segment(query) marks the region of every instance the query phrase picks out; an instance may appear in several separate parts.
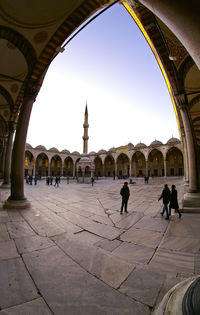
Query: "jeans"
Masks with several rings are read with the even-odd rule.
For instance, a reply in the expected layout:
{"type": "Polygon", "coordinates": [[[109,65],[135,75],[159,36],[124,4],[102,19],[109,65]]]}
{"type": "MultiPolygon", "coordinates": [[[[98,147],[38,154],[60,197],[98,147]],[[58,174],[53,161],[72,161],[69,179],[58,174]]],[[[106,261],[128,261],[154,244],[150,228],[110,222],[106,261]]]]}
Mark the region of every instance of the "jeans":
{"type": "Polygon", "coordinates": [[[123,208],[125,207],[125,211],[127,211],[127,208],[128,200],[126,200],[122,199],[121,212],[123,212],[123,208]]]}
{"type": "Polygon", "coordinates": [[[168,204],[164,204],[163,206],[162,215],[164,215],[165,210],[166,212],[166,218],[169,219],[168,206],[168,204]]]}

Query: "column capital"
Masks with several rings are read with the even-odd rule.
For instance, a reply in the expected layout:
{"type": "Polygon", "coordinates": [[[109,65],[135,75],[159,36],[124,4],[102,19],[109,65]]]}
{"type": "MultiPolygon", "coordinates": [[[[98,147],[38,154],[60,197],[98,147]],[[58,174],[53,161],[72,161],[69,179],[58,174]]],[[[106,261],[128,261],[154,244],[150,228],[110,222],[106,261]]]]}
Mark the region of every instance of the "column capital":
{"type": "Polygon", "coordinates": [[[185,111],[183,110],[187,110],[187,101],[185,93],[181,93],[176,95],[177,104],[179,109],[185,111]]]}
{"type": "Polygon", "coordinates": [[[15,121],[8,121],[8,129],[10,134],[13,133],[16,129],[16,125],[17,125],[15,121]]]}

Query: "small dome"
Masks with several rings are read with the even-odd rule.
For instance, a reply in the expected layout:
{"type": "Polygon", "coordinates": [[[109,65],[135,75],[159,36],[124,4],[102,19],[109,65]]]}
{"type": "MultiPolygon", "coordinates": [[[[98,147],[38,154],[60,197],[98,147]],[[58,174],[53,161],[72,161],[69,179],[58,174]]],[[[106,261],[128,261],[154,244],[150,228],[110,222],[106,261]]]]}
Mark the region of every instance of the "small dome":
{"type": "Polygon", "coordinates": [[[164,144],[160,141],[158,140],[153,141],[150,145],[151,146],[159,146],[164,144]]]}
{"type": "Polygon", "coordinates": [[[70,154],[70,151],[69,151],[65,149],[61,151],[61,153],[68,154],[70,154]]]}
{"type": "Polygon", "coordinates": [[[133,149],[134,147],[135,146],[131,143],[128,144],[129,149],[133,149]]]}
{"type": "Polygon", "coordinates": [[[167,142],[167,144],[171,144],[180,143],[180,140],[177,138],[171,137],[173,138],[170,138],[167,142]]]}
{"type": "Polygon", "coordinates": [[[92,151],[88,154],[91,155],[96,155],[96,152],[94,151],[92,151]]]}
{"type": "Polygon", "coordinates": [[[53,147],[49,149],[49,151],[57,153],[59,152],[57,148],[53,147]]]}
{"type": "Polygon", "coordinates": [[[139,142],[141,143],[136,144],[135,147],[136,148],[146,148],[147,147],[146,144],[139,142]]]}
{"type": "Polygon", "coordinates": [[[32,149],[33,147],[28,143],[26,143],[26,148],[28,148],[32,149]]]}
{"type": "Polygon", "coordinates": [[[80,155],[81,154],[77,151],[73,151],[75,152],[72,152],[72,154],[80,155]]]}
{"type": "Polygon", "coordinates": [[[116,151],[117,150],[113,147],[109,149],[108,152],[112,152],[115,153],[116,151]]]}
{"type": "Polygon", "coordinates": [[[89,163],[87,162],[91,163],[93,161],[89,158],[91,157],[85,156],[81,157],[81,159],[79,160],[79,164],[81,162],[89,163]]]}
{"type": "Polygon", "coordinates": [[[46,151],[47,150],[43,145],[39,145],[34,148],[41,151],[46,151]]]}
{"type": "Polygon", "coordinates": [[[106,154],[107,153],[106,150],[102,149],[98,151],[98,154],[106,154]]]}

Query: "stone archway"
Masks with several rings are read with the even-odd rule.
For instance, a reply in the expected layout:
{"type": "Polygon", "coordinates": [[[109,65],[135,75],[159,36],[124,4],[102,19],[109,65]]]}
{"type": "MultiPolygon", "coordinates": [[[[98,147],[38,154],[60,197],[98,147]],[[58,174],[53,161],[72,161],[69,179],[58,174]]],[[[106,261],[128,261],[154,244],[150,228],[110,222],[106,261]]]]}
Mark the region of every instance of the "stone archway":
{"type": "Polygon", "coordinates": [[[37,156],[35,166],[35,175],[36,175],[40,177],[48,176],[48,170],[49,160],[46,154],[45,153],[41,153],[37,156]]]}
{"type": "Polygon", "coordinates": [[[184,170],[183,155],[181,151],[177,148],[175,147],[173,147],[169,149],[166,156],[166,175],[169,176],[183,176],[184,174],[184,170]]]}
{"type": "Polygon", "coordinates": [[[107,156],[106,157],[104,163],[104,175],[107,177],[113,177],[115,173],[115,161],[113,157],[114,156],[109,155],[107,156]]]}
{"type": "Polygon", "coordinates": [[[55,155],[51,158],[50,169],[50,175],[53,176],[62,176],[62,161],[59,155],[55,155]]]}
{"type": "Polygon", "coordinates": [[[34,165],[35,163],[33,155],[30,151],[26,150],[25,153],[25,162],[24,173],[25,177],[28,176],[32,176],[36,175],[34,173],[34,165]]]}
{"type": "Polygon", "coordinates": [[[132,176],[138,177],[142,177],[146,175],[146,166],[145,157],[143,153],[139,151],[137,151],[133,154],[131,162],[132,173],[132,176]]]}
{"type": "Polygon", "coordinates": [[[149,153],[148,160],[148,175],[151,176],[164,176],[164,160],[163,155],[159,150],[155,149],[154,149],[149,153]]]}
{"type": "Polygon", "coordinates": [[[73,175],[73,162],[72,158],[68,156],[69,157],[65,158],[63,165],[63,176],[72,177],[73,175]]]}
{"type": "Polygon", "coordinates": [[[117,161],[117,174],[118,178],[126,178],[130,176],[130,171],[129,166],[130,168],[129,160],[128,156],[126,154],[122,153],[118,156],[117,161]]]}
{"type": "Polygon", "coordinates": [[[94,160],[95,166],[95,176],[98,177],[102,177],[103,175],[103,164],[101,159],[98,155],[97,158],[96,156],[94,160]]]}

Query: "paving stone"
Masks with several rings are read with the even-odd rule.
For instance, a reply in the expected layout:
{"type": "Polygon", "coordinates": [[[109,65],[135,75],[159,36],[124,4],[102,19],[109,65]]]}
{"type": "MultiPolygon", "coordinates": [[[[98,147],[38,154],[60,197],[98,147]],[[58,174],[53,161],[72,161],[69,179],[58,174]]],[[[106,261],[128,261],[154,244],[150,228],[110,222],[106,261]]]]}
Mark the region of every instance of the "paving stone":
{"type": "Polygon", "coordinates": [[[128,229],[140,220],[143,216],[143,214],[141,213],[136,213],[135,212],[131,213],[131,214],[127,216],[123,216],[121,221],[116,223],[115,226],[116,226],[123,229],[128,229]]]}
{"type": "Polygon", "coordinates": [[[120,293],[106,285],[81,268],[71,259],[64,254],[61,250],[54,246],[50,248],[42,250],[38,252],[34,252],[22,255],[29,271],[46,302],[54,314],[64,315],[67,314],[80,314],[84,315],[105,314],[111,314],[126,315],[130,314],[134,311],[136,315],[145,315],[150,314],[149,308],[141,303],[135,301],[128,297],[124,296],[120,293]]]}
{"type": "Polygon", "coordinates": [[[2,223],[0,223],[0,242],[8,240],[10,240],[10,237],[8,233],[6,225],[2,223]]]}
{"type": "Polygon", "coordinates": [[[128,278],[123,284],[120,289],[120,293],[121,292],[139,301],[152,307],[155,303],[165,279],[165,276],[152,270],[149,268],[140,267],[136,267],[136,268],[131,274],[128,278]]]}
{"type": "Polygon", "coordinates": [[[113,222],[110,220],[108,216],[104,214],[105,215],[94,215],[90,216],[90,219],[96,222],[103,223],[103,224],[113,226],[113,222]]]}
{"type": "Polygon", "coordinates": [[[150,231],[141,229],[137,229],[133,227],[128,230],[128,231],[124,233],[120,236],[120,240],[133,243],[139,245],[143,245],[148,247],[157,248],[160,243],[163,236],[163,234],[159,232],[150,231]]]}
{"type": "Polygon", "coordinates": [[[100,240],[102,240],[102,238],[96,235],[86,231],[81,231],[81,232],[74,235],[74,239],[78,240],[76,241],[81,241],[86,243],[89,244],[94,244],[100,240]]]}
{"type": "Polygon", "coordinates": [[[62,248],[64,252],[68,255],[85,269],[109,285],[117,289],[123,281],[124,281],[133,269],[134,265],[125,262],[113,256],[101,249],[79,241],[74,237],[67,237],[65,234],[65,237],[59,236],[53,238],[56,243],[62,248]]]}
{"type": "Polygon", "coordinates": [[[186,252],[191,253],[195,253],[199,250],[200,246],[200,244],[199,239],[191,238],[190,236],[188,239],[187,234],[185,237],[171,236],[165,235],[160,245],[160,248],[166,249],[174,251],[186,252]]]}
{"type": "Polygon", "coordinates": [[[158,218],[153,218],[148,216],[144,216],[139,222],[134,225],[135,228],[139,228],[148,230],[152,231],[163,232],[163,234],[166,230],[168,226],[168,221],[163,218],[164,217],[158,218]]]}
{"type": "Polygon", "coordinates": [[[52,246],[54,246],[54,244],[49,238],[45,237],[41,237],[36,235],[37,236],[31,236],[20,238],[15,239],[15,243],[20,254],[22,253],[31,252],[37,250],[38,250],[52,246]]]}
{"type": "Polygon", "coordinates": [[[4,260],[0,261],[0,305],[1,309],[2,309],[24,303],[38,297],[38,294],[33,282],[24,265],[20,257],[15,259],[4,260]]]}
{"type": "Polygon", "coordinates": [[[51,315],[52,313],[42,298],[39,298],[32,301],[21,304],[14,307],[8,308],[1,311],[0,310],[0,315],[41,315],[51,315]]]}
{"type": "Polygon", "coordinates": [[[121,245],[121,241],[117,240],[113,240],[113,241],[105,239],[103,239],[101,240],[96,243],[95,242],[95,246],[97,246],[107,251],[111,252],[116,248],[121,245]]]}
{"type": "Polygon", "coordinates": [[[198,215],[186,214],[184,212],[180,220],[178,220],[171,222],[171,223],[166,234],[168,236],[174,236],[181,237],[185,238],[185,236],[188,238],[190,238],[188,237],[200,239],[200,227],[199,229],[200,223],[200,217],[196,216],[198,215]]]}
{"type": "Polygon", "coordinates": [[[154,249],[143,246],[136,245],[129,243],[123,242],[120,246],[115,249],[112,253],[118,257],[130,263],[148,263],[152,257],[154,253],[154,249]]]}
{"type": "Polygon", "coordinates": [[[0,260],[8,259],[17,257],[20,255],[17,252],[17,250],[15,244],[13,240],[7,240],[9,241],[4,241],[0,242],[0,260]]]}
{"type": "Polygon", "coordinates": [[[18,221],[14,222],[8,222],[7,225],[8,231],[11,237],[11,238],[15,239],[16,238],[28,236],[35,235],[35,233],[25,221],[18,221]]]}

